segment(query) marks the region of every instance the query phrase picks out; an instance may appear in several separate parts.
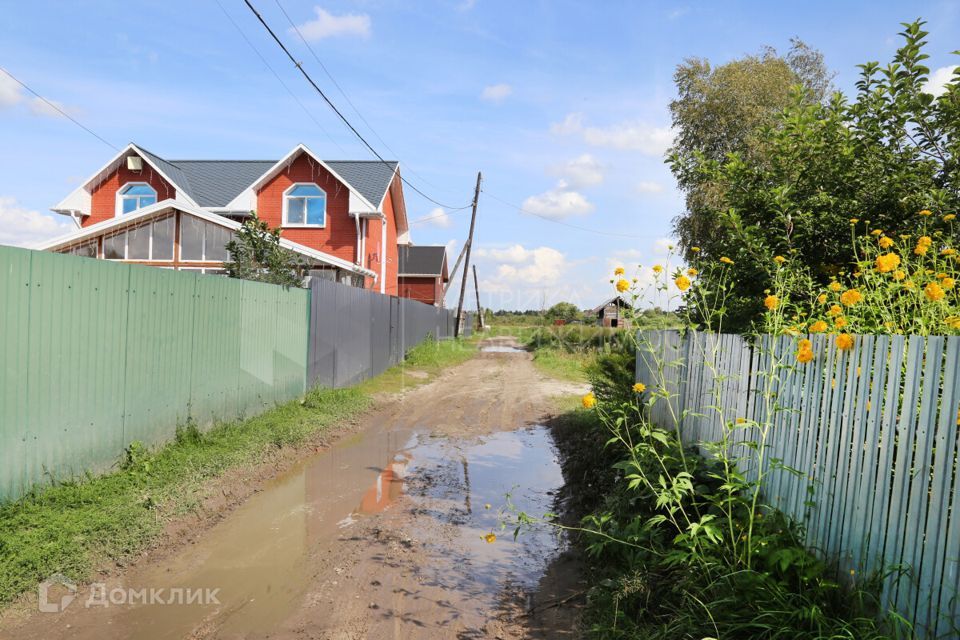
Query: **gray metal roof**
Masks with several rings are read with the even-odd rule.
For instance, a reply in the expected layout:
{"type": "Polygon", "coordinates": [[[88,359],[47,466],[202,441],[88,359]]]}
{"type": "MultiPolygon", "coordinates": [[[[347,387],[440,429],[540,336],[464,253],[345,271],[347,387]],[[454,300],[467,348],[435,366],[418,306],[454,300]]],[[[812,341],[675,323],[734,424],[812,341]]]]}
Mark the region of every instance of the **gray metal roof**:
{"type": "Polygon", "coordinates": [[[235,160],[226,161],[212,160],[173,160],[169,162],[180,168],[190,184],[184,187],[200,207],[224,207],[262,175],[275,165],[277,161],[235,160]]]}
{"type": "MultiPolygon", "coordinates": [[[[144,149],[139,147],[171,180],[201,207],[224,207],[279,161],[273,160],[166,160],[144,149]]],[[[379,205],[389,187],[398,163],[374,161],[323,161],[375,207],[379,205]]]]}
{"type": "Polygon", "coordinates": [[[400,245],[399,250],[399,275],[409,274],[414,275],[429,275],[442,276],[446,252],[446,246],[428,246],[400,245]]]}
{"type": "Polygon", "coordinates": [[[397,166],[395,161],[382,162],[376,161],[323,161],[329,166],[370,202],[375,207],[379,206],[389,186],[397,166]]]}

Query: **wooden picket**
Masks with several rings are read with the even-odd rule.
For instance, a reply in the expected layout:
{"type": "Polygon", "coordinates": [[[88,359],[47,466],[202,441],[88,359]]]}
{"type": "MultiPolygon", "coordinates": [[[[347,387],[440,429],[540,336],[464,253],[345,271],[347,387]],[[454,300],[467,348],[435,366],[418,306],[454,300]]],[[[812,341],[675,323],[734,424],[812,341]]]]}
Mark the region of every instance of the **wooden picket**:
{"type": "Polygon", "coordinates": [[[881,601],[911,621],[918,639],[960,638],[960,441],[960,337],[857,336],[854,349],[842,352],[828,336],[813,336],[814,361],[802,365],[795,360],[796,341],[786,336],[762,336],[752,345],[740,336],[696,332],[654,331],[638,333],[637,380],[646,384],[651,393],[666,392],[651,408],[650,419],[666,428],[679,428],[684,443],[708,453],[704,443],[727,441],[729,456],[741,459],[740,470],[752,481],[762,471],[745,442],[763,442],[763,501],[803,524],[809,547],[824,557],[845,581],[863,580],[866,575],[883,574],[881,601]]]}

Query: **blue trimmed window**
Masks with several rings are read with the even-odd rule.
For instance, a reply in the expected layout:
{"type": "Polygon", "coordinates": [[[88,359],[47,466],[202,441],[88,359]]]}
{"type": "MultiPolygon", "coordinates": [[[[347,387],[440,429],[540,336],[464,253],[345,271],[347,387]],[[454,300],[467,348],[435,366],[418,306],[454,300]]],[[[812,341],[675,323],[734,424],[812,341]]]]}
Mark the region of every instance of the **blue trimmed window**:
{"type": "Polygon", "coordinates": [[[299,183],[290,187],[284,194],[284,226],[299,226],[324,227],[326,220],[326,193],[315,184],[299,183]]]}

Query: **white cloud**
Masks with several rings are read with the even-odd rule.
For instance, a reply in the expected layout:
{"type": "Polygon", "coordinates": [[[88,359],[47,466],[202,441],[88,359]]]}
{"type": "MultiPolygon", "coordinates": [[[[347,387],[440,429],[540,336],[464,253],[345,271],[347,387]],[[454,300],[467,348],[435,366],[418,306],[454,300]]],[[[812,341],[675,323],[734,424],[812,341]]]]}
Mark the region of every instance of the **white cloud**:
{"type": "Polygon", "coordinates": [[[585,215],[591,213],[595,207],[579,192],[569,189],[568,184],[561,180],[554,188],[541,194],[529,197],[523,202],[522,209],[533,214],[554,219],[561,219],[576,215],[585,215]]]}
{"type": "Polygon", "coordinates": [[[21,86],[9,76],[4,73],[0,73],[0,108],[9,107],[13,106],[19,103],[23,98],[21,91],[21,86]]]}
{"type": "Polygon", "coordinates": [[[604,178],[605,167],[590,154],[584,154],[563,164],[552,167],[549,172],[562,178],[566,184],[573,188],[578,188],[597,185],[603,182],[604,178]]]}
{"type": "Polygon", "coordinates": [[[571,113],[566,116],[562,122],[552,124],[550,128],[551,132],[558,135],[569,135],[582,131],[583,125],[583,114],[579,113],[571,113]]]}
{"type": "Polygon", "coordinates": [[[441,228],[448,228],[451,224],[450,216],[442,208],[438,207],[432,210],[425,216],[421,219],[424,224],[441,228]]]}
{"type": "Polygon", "coordinates": [[[562,122],[551,125],[551,132],[560,135],[580,135],[588,145],[612,148],[622,150],[638,151],[644,155],[662,156],[673,142],[673,131],[668,127],[659,127],[641,122],[625,122],[605,127],[585,126],[583,114],[572,113],[567,115],[562,122]]]}
{"type": "Polygon", "coordinates": [[[653,181],[641,181],[636,184],[636,192],[642,194],[655,194],[663,191],[663,187],[660,183],[653,181]]]}
{"type": "Polygon", "coordinates": [[[45,117],[60,117],[61,115],[51,104],[66,112],[67,108],[60,103],[52,100],[48,103],[37,97],[32,97],[27,101],[27,96],[20,85],[8,75],[0,72],[0,109],[14,106],[25,103],[30,112],[34,115],[45,117]]]}
{"type": "Polygon", "coordinates": [[[11,197],[0,197],[0,244],[16,246],[29,246],[67,234],[75,230],[76,226],[70,222],[65,222],[62,216],[51,214],[45,214],[18,206],[15,199],[11,197]]]}
{"type": "Polygon", "coordinates": [[[309,41],[318,41],[326,38],[342,36],[356,36],[367,39],[371,33],[371,20],[368,14],[345,14],[337,16],[332,14],[319,6],[315,6],[316,19],[307,21],[297,27],[305,39],[309,41]]]}
{"type": "Polygon", "coordinates": [[[562,285],[571,265],[563,253],[551,247],[544,246],[529,248],[517,244],[503,248],[480,248],[477,252],[478,261],[482,261],[481,272],[488,274],[480,288],[486,293],[516,293],[521,291],[562,285]]]}
{"type": "Polygon", "coordinates": [[[51,100],[49,103],[39,98],[33,98],[28,104],[29,109],[33,115],[51,117],[61,117],[62,114],[56,110],[66,111],[66,108],[60,103],[51,100]]]}
{"type": "Polygon", "coordinates": [[[938,68],[930,74],[928,81],[922,86],[922,91],[937,97],[946,92],[946,85],[953,80],[956,67],[952,66],[938,68]]]}
{"type": "Polygon", "coordinates": [[[504,83],[486,86],[481,93],[481,97],[483,100],[497,104],[501,103],[512,94],[513,90],[511,85],[504,83]]]}

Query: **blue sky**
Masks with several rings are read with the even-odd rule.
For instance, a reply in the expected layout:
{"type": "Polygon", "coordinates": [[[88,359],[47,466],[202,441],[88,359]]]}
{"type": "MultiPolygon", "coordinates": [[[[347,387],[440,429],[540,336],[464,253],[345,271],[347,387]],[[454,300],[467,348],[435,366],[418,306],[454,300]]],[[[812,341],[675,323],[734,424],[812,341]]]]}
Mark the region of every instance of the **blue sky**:
{"type": "MultiPolygon", "coordinates": [[[[649,265],[663,259],[672,219],[683,206],[661,154],[670,141],[668,103],[673,95],[672,74],[677,64],[694,55],[718,64],[769,45],[785,50],[792,35],[823,51],[838,88],[850,93],[861,61],[889,61],[898,43],[899,22],[921,17],[929,21],[931,69],[951,66],[960,36],[960,6],[955,2],[703,2],[699,3],[452,0],[425,2],[382,0],[280,1],[376,135],[334,87],[289,26],[274,0],[256,0],[256,4],[322,87],[384,156],[401,160],[405,177],[439,201],[459,206],[470,200],[477,169],[484,173],[475,253],[485,306],[533,309],[565,298],[587,308],[609,296],[609,270],[618,263],[649,265]],[[500,200],[539,212],[557,223],[524,214],[500,200]]],[[[278,158],[300,141],[328,159],[370,157],[282,55],[241,0],[220,0],[228,13],[322,127],[307,115],[240,35],[215,2],[122,2],[92,1],[11,3],[0,26],[0,65],[118,147],[131,140],[167,158],[278,158]]],[[[111,156],[115,151],[34,100],[0,75],[0,243],[25,244],[69,230],[66,219],[45,212],[111,156]]],[[[411,233],[418,244],[450,244],[456,252],[467,234],[468,211],[415,224],[411,233]]],[[[407,189],[407,207],[411,219],[437,215],[436,206],[407,189]]]]}

